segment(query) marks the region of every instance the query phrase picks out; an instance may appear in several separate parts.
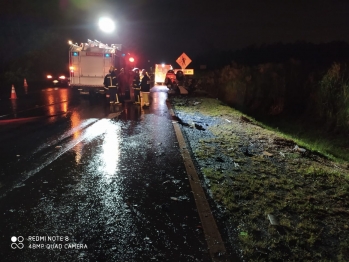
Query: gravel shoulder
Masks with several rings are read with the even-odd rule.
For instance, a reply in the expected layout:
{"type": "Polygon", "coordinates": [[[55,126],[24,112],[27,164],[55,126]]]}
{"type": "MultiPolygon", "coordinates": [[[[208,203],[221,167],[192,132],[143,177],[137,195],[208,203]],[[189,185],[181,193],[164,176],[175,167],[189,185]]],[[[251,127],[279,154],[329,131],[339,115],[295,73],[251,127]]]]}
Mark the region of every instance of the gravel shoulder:
{"type": "Polygon", "coordinates": [[[336,163],[317,153],[300,146],[276,132],[266,129],[259,123],[215,99],[204,97],[177,97],[169,99],[188,143],[207,194],[215,205],[217,222],[224,226],[224,234],[227,244],[235,250],[244,261],[346,261],[349,256],[349,176],[348,163],[336,163]]]}

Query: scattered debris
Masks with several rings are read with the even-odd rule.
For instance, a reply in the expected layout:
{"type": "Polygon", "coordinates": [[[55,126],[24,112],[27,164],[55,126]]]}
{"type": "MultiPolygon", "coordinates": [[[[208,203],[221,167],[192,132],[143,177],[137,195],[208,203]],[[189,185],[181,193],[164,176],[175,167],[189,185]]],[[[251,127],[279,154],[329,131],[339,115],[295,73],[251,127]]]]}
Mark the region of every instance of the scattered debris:
{"type": "Polygon", "coordinates": [[[274,155],[266,151],[263,151],[263,156],[271,157],[274,155]]]}
{"type": "Polygon", "coordinates": [[[307,152],[306,151],[306,149],[298,147],[298,145],[296,145],[293,149],[293,151],[297,151],[303,153],[307,152]]]}
{"type": "Polygon", "coordinates": [[[179,201],[189,200],[190,199],[186,196],[181,196],[178,198],[178,202],[179,201]]]}
{"type": "MultiPolygon", "coordinates": [[[[200,107],[210,110],[208,116],[198,114],[195,107],[182,109],[191,113],[186,116],[180,110],[180,115],[183,121],[190,123],[197,120],[200,115],[199,123],[208,128],[204,123],[209,123],[210,128],[205,132],[192,132],[193,129],[183,129],[193,150],[199,167],[212,194],[214,200],[223,203],[222,210],[228,214],[236,224],[246,221],[237,232],[246,260],[253,261],[260,259],[271,260],[279,260],[291,257],[295,261],[311,260],[315,253],[315,259],[330,260],[335,260],[339,253],[342,257],[347,257],[347,249],[343,248],[339,251],[335,246],[326,245],[329,238],[345,244],[348,238],[347,230],[349,226],[347,219],[347,209],[345,208],[348,184],[348,180],[339,174],[347,175],[349,167],[348,163],[343,163],[343,169],[339,170],[329,159],[306,148],[302,148],[294,141],[279,137],[270,131],[254,127],[255,123],[243,123],[254,121],[233,113],[240,123],[235,123],[235,118],[230,118],[235,125],[231,124],[223,117],[228,117],[226,113],[215,108],[211,103],[216,102],[211,100],[209,105],[203,99],[200,107]],[[219,155],[226,163],[219,163],[214,160],[219,155]],[[261,235],[267,229],[268,238],[261,239],[261,235]],[[326,230],[326,234],[318,234],[324,226],[326,230]],[[219,149],[211,154],[213,146],[219,149]],[[268,228],[261,228],[261,222],[265,224],[268,228]],[[267,219],[262,222],[255,217],[267,219]],[[309,157],[300,158],[309,152],[309,157]],[[321,251],[328,249],[332,251],[326,253],[321,251]],[[336,224],[331,222],[336,216],[336,224]],[[327,197],[330,193],[336,197],[327,197]],[[306,252],[297,252],[304,249],[306,252]]],[[[182,203],[173,203],[170,199],[169,204],[173,205],[182,203]]]]}
{"type": "Polygon", "coordinates": [[[171,197],[171,200],[178,201],[178,198],[174,197],[171,197]]]}
{"type": "Polygon", "coordinates": [[[193,102],[193,106],[195,106],[201,103],[202,102],[193,102]]]}
{"type": "Polygon", "coordinates": [[[20,157],[20,155],[15,155],[18,157],[20,157]]]}
{"type": "Polygon", "coordinates": [[[231,123],[231,121],[227,119],[225,119],[227,122],[231,123]]]}
{"type": "Polygon", "coordinates": [[[63,146],[57,146],[54,148],[61,148],[63,146]]]}
{"type": "Polygon", "coordinates": [[[196,129],[204,131],[206,129],[201,126],[201,125],[194,123],[194,125],[196,129]]]}
{"type": "Polygon", "coordinates": [[[150,244],[152,243],[152,242],[149,237],[145,237],[144,240],[146,242],[150,244]]]}
{"type": "Polygon", "coordinates": [[[279,224],[277,220],[274,215],[270,214],[267,215],[269,220],[272,226],[273,225],[279,225],[279,224]]]}

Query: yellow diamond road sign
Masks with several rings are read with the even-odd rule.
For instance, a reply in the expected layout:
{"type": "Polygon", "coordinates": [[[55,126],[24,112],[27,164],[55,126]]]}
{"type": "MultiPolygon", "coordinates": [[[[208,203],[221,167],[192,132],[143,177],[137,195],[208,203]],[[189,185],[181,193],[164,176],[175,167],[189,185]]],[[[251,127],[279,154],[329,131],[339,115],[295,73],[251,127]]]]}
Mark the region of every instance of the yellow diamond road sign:
{"type": "Polygon", "coordinates": [[[185,69],[192,61],[184,52],[176,61],[181,67],[183,69],[185,69]]]}

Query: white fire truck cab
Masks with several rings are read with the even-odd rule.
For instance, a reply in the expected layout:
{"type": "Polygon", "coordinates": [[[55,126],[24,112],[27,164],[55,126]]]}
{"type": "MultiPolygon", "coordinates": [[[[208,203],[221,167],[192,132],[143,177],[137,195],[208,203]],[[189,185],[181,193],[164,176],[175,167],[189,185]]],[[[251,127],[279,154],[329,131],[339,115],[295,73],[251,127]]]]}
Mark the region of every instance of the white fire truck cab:
{"type": "Polygon", "coordinates": [[[113,66],[117,69],[118,73],[121,68],[126,68],[129,54],[126,54],[122,48],[122,44],[113,44],[109,46],[96,40],[88,40],[88,42],[79,45],[70,43],[69,56],[70,86],[77,89],[81,95],[87,95],[93,93],[99,93],[104,94],[105,90],[103,84],[105,75],[109,72],[110,67],[113,66]]]}

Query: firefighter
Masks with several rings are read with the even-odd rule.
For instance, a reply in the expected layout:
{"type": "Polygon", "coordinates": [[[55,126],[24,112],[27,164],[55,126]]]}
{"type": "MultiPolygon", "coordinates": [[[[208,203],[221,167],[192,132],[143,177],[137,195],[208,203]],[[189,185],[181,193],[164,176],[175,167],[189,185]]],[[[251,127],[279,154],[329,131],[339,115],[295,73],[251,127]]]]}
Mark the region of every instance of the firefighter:
{"type": "Polygon", "coordinates": [[[117,77],[118,87],[118,94],[120,98],[120,102],[125,103],[125,94],[128,83],[127,78],[126,74],[125,76],[124,68],[121,68],[120,73],[117,77]]]}
{"type": "Polygon", "coordinates": [[[104,81],[104,86],[106,90],[108,90],[110,102],[110,104],[119,104],[118,93],[117,95],[118,88],[118,84],[117,77],[115,71],[115,69],[112,65],[109,70],[109,73],[105,76],[104,81]]]}
{"type": "Polygon", "coordinates": [[[134,100],[135,100],[134,104],[140,104],[140,89],[141,91],[140,82],[140,75],[138,67],[133,70],[134,73],[132,85],[134,92],[134,100]]]}
{"type": "Polygon", "coordinates": [[[142,79],[140,85],[141,89],[141,93],[142,103],[143,107],[149,107],[150,103],[149,99],[150,85],[150,77],[146,71],[147,70],[143,69],[141,75],[142,73],[142,79]]]}

